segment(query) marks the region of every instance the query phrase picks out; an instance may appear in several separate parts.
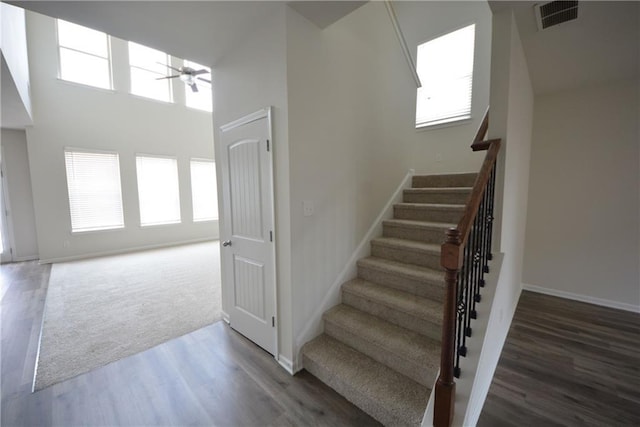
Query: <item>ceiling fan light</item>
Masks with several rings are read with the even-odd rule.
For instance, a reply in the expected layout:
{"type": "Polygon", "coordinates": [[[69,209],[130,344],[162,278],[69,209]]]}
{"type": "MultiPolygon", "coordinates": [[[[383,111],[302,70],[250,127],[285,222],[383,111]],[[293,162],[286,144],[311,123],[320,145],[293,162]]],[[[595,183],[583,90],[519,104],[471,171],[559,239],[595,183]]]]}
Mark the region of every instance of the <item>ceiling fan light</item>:
{"type": "Polygon", "coordinates": [[[179,77],[181,81],[188,85],[191,85],[195,83],[195,78],[193,75],[189,74],[181,74],[179,77]]]}

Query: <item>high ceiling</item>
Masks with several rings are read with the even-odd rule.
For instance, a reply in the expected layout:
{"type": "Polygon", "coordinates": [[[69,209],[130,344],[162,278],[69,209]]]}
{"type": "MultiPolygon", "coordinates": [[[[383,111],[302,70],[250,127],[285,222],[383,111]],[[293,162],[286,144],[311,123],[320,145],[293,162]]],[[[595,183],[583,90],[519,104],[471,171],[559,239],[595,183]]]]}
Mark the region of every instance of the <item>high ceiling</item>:
{"type": "MultiPolygon", "coordinates": [[[[262,17],[274,12],[283,2],[265,1],[9,1],[18,6],[101,30],[120,38],[130,40],[163,50],[173,55],[212,66],[238,43],[250,34],[262,17]]],[[[512,7],[519,28],[535,92],[541,94],[616,79],[637,77],[640,73],[640,2],[600,1],[580,1],[578,19],[538,32],[536,26],[532,1],[489,1],[494,12],[512,7]]],[[[287,3],[321,28],[325,27],[365,3],[361,1],[296,1],[287,3]]]]}
{"type": "Polygon", "coordinates": [[[10,1],[12,4],[50,16],[63,19],[105,32],[121,39],[129,40],[162,50],[175,56],[212,66],[234,45],[249,35],[262,17],[274,12],[278,6],[277,2],[263,1],[10,1]]]}
{"type": "Polygon", "coordinates": [[[527,1],[489,1],[491,8],[494,12],[512,7],[520,33],[534,89],[537,94],[549,93],[616,79],[637,78],[640,74],[640,2],[602,1],[580,1],[577,19],[541,31],[537,30],[534,12],[534,4],[539,2],[527,1]]]}

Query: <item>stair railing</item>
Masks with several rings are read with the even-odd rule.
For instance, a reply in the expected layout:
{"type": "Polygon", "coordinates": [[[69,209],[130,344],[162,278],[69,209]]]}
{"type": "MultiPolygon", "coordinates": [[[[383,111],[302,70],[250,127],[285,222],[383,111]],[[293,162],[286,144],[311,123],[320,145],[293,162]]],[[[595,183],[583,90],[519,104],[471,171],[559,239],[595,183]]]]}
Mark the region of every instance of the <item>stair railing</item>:
{"type": "Polygon", "coordinates": [[[481,301],[480,289],[485,286],[484,274],[489,272],[488,262],[492,259],[491,248],[495,186],[495,165],[501,143],[500,139],[484,140],[488,127],[488,108],[471,146],[473,151],[487,151],[484,161],[466,205],[464,213],[457,226],[446,231],[446,240],[441,247],[441,264],[445,271],[445,290],[442,333],[440,373],[435,386],[434,427],[450,426],[453,422],[455,394],[455,385],[454,377],[459,378],[460,372],[460,358],[467,355],[466,339],[472,335],[471,320],[476,318],[476,304],[481,301]]]}

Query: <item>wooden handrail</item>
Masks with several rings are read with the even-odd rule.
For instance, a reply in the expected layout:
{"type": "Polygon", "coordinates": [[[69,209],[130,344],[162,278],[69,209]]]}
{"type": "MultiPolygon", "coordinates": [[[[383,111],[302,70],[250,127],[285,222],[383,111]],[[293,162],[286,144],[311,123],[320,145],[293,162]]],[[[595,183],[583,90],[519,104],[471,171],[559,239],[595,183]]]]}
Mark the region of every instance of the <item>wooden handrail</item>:
{"type": "Polygon", "coordinates": [[[481,123],[472,142],[471,147],[473,151],[479,151],[488,149],[482,144],[487,141],[483,141],[487,133],[489,124],[489,107],[487,107],[485,114],[481,123]]]}
{"type": "Polygon", "coordinates": [[[472,146],[473,151],[487,150],[484,161],[475,181],[473,189],[468,199],[464,213],[457,226],[448,230],[446,234],[447,238],[441,247],[441,264],[445,270],[445,296],[443,312],[443,318],[440,373],[435,388],[434,427],[447,427],[451,425],[454,413],[455,393],[454,368],[456,323],[458,273],[462,269],[465,248],[468,238],[484,196],[494,168],[501,143],[501,139],[483,140],[488,128],[488,109],[475,137],[472,146]]]}

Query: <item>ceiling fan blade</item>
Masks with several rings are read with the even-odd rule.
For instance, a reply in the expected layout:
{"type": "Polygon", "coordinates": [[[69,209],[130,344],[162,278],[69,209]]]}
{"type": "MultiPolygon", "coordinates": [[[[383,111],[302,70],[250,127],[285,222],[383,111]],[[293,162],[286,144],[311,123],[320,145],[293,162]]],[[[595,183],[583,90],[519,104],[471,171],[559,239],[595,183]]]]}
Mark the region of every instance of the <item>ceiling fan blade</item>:
{"type": "Polygon", "coordinates": [[[159,62],[157,62],[157,64],[166,66],[167,67],[171,69],[180,73],[182,73],[182,70],[178,68],[176,68],[168,64],[163,63],[159,62]]]}
{"type": "Polygon", "coordinates": [[[179,77],[179,75],[174,75],[172,76],[168,76],[156,78],[156,80],[167,79],[179,77]]]}
{"type": "Polygon", "coordinates": [[[193,75],[207,74],[210,73],[209,71],[205,69],[200,69],[202,70],[198,70],[191,73],[193,75]]]}
{"type": "Polygon", "coordinates": [[[190,85],[191,88],[193,92],[198,92],[198,89],[196,84],[194,83],[190,85]]]}
{"type": "Polygon", "coordinates": [[[211,80],[206,79],[201,77],[197,77],[197,79],[208,83],[211,83],[211,80]]]}

